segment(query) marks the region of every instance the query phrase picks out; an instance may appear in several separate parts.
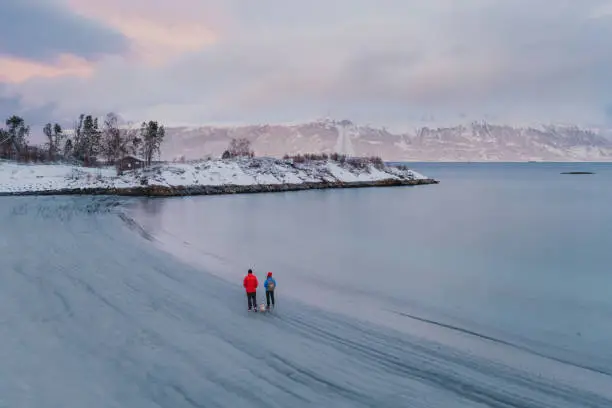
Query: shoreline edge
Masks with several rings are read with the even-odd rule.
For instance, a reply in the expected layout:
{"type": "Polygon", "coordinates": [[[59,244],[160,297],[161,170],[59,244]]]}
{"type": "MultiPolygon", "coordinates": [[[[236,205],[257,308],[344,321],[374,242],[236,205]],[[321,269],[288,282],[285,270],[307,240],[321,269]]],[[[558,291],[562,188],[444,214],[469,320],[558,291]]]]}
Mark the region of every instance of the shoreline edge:
{"type": "Polygon", "coordinates": [[[159,185],[148,185],[132,187],[91,187],[22,191],[8,191],[0,192],[0,196],[40,196],[63,195],[96,195],[119,196],[152,197],[176,197],[210,195],[252,194],[329,189],[388,187],[411,186],[422,185],[439,184],[438,180],[428,178],[424,179],[386,179],[370,181],[353,181],[349,182],[335,181],[328,181],[279,184],[262,184],[240,185],[233,184],[219,185],[179,185],[175,186],[159,185]]]}

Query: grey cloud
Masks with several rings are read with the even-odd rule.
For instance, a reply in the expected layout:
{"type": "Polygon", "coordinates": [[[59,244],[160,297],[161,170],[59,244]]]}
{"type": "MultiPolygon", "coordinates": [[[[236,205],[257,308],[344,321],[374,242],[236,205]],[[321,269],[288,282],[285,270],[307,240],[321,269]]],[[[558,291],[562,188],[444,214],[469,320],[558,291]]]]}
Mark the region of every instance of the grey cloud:
{"type": "Polygon", "coordinates": [[[372,101],[402,104],[408,109],[427,109],[442,111],[449,108],[504,114],[514,110],[524,115],[541,115],[544,121],[556,115],[558,119],[574,108],[576,118],[581,111],[590,110],[593,116],[602,116],[612,88],[612,46],[612,19],[608,16],[593,17],[596,8],[610,2],[594,1],[553,3],[549,1],[536,1],[496,2],[493,6],[450,14],[438,21],[441,32],[433,29],[430,35],[444,39],[440,43],[431,42],[425,32],[423,36],[424,48],[412,45],[387,47],[379,46],[387,51],[373,50],[358,54],[346,64],[344,73],[332,94],[345,94],[347,101],[368,103],[372,101]]]}
{"type": "Polygon", "coordinates": [[[83,94],[83,83],[74,80],[36,81],[11,87],[13,92],[28,95],[27,101],[52,100],[61,94],[56,111],[58,115],[76,115],[81,110],[113,110],[129,113],[135,121],[154,114],[161,120],[200,123],[210,120],[253,121],[296,120],[328,114],[360,121],[396,123],[428,116],[457,118],[464,112],[479,119],[489,115],[502,119],[580,120],[608,117],[612,87],[612,20],[606,16],[594,17],[594,10],[605,5],[603,1],[559,2],[540,0],[495,1],[473,0],[457,1],[431,0],[424,11],[416,6],[422,3],[408,0],[302,2],[294,6],[272,7],[276,0],[250,3],[238,12],[240,30],[197,55],[189,55],[159,69],[118,64],[100,66],[99,73],[87,86],[90,92],[83,94]],[[331,18],[323,11],[325,3],[334,5],[331,18]]]}
{"type": "MultiPolygon", "coordinates": [[[[20,109],[19,102],[17,98],[13,98],[5,97],[0,96],[0,127],[4,126],[3,125],[4,119],[14,114],[20,109]]],[[[1,94],[2,88],[0,84],[0,92],[1,94]]]]}
{"type": "Polygon", "coordinates": [[[23,106],[19,97],[3,95],[3,87],[0,83],[0,128],[4,123],[5,119],[13,115],[17,115],[23,117],[26,121],[29,124],[36,127],[41,126],[51,121],[57,121],[54,112],[57,106],[57,102],[49,102],[33,107],[23,106]]]}
{"type": "Polygon", "coordinates": [[[40,60],[47,60],[61,53],[71,53],[87,58],[92,58],[99,54],[120,53],[126,49],[127,41],[123,35],[94,20],[74,14],[57,0],[1,0],[0,5],[0,54],[7,54],[12,56],[40,60]]]}
{"type": "Polygon", "coordinates": [[[54,115],[54,110],[57,104],[53,102],[48,103],[32,108],[22,105],[19,97],[4,96],[5,87],[0,83],[0,128],[4,127],[6,119],[13,115],[17,115],[23,117],[26,122],[30,127],[30,133],[29,140],[31,143],[38,144],[44,142],[45,138],[42,129],[45,124],[52,121],[56,122],[54,115]]]}

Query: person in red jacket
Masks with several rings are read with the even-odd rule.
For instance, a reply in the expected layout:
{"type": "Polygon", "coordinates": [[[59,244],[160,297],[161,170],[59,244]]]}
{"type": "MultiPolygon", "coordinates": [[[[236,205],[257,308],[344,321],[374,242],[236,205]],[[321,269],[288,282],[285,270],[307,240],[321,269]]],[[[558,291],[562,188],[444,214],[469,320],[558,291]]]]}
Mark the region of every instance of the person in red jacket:
{"type": "Polygon", "coordinates": [[[256,290],[258,286],[258,282],[257,277],[253,274],[251,269],[249,269],[247,274],[244,279],[243,284],[247,294],[248,302],[248,310],[250,311],[252,307],[256,313],[257,311],[256,294],[256,290]]]}

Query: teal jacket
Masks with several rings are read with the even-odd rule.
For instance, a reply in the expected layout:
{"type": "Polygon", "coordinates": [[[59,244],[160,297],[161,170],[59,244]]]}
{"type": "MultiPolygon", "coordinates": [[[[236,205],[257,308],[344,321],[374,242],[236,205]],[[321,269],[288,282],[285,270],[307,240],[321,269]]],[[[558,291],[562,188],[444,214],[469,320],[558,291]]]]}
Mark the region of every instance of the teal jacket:
{"type": "Polygon", "coordinates": [[[276,287],[276,282],[274,278],[270,277],[269,277],[265,280],[264,285],[264,286],[267,292],[269,290],[268,288],[270,281],[273,285],[271,289],[270,287],[270,290],[274,290],[276,287]]]}

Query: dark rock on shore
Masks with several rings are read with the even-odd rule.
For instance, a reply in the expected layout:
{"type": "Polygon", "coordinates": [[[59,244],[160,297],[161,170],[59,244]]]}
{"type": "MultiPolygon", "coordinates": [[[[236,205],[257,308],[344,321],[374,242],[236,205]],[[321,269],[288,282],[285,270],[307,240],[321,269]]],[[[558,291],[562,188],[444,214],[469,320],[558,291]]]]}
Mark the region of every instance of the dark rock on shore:
{"type": "Polygon", "coordinates": [[[167,197],[205,195],[249,194],[262,193],[296,191],[318,189],[356,188],[377,187],[408,186],[438,184],[439,180],[429,179],[384,179],[386,180],[355,182],[308,182],[296,184],[268,184],[246,185],[212,185],[178,186],[147,185],[123,188],[106,187],[98,188],[81,188],[54,190],[9,192],[0,192],[0,196],[61,195],[103,195],[126,196],[167,197]]]}

